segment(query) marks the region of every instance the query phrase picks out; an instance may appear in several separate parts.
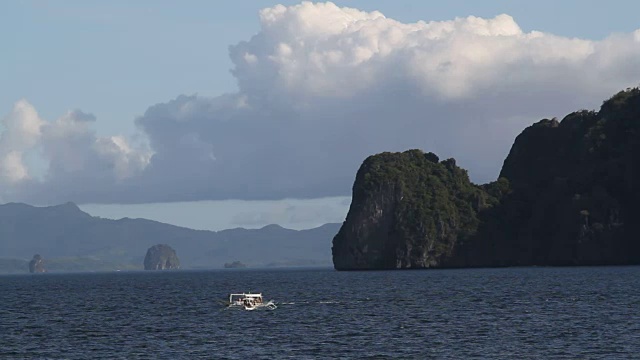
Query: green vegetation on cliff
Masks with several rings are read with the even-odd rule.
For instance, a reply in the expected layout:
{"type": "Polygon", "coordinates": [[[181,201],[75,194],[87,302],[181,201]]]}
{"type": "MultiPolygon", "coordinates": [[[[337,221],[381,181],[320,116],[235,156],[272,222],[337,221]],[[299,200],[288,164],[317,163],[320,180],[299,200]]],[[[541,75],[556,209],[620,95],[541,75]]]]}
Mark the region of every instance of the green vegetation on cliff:
{"type": "Polygon", "coordinates": [[[635,264],[640,263],[640,229],[635,220],[640,216],[640,182],[640,89],[634,88],[619,93],[603,103],[600,111],[581,111],[570,114],[561,121],[544,119],[524,130],[517,138],[504,164],[498,181],[480,186],[470,183],[465,170],[458,168],[452,158],[441,162],[435,154],[413,150],[401,153],[383,153],[367,158],[358,171],[354,185],[352,204],[345,222],[333,242],[334,266],[338,269],[362,269],[474,266],[635,264]]]}
{"type": "Polygon", "coordinates": [[[418,150],[411,150],[401,153],[383,153],[366,159],[357,174],[353,189],[352,205],[345,223],[334,240],[333,252],[335,268],[350,268],[354,263],[356,268],[409,268],[438,266],[444,259],[452,258],[457,247],[476,233],[479,223],[478,213],[499,201],[490,193],[471,183],[466,171],[456,166],[455,160],[449,159],[439,162],[439,158],[433,153],[424,153],[418,150]]]}

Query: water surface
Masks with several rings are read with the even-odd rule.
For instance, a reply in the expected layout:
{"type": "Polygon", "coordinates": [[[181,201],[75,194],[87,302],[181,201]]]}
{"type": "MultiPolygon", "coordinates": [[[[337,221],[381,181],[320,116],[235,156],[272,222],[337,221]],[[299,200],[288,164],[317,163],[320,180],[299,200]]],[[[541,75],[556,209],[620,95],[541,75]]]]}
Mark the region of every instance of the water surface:
{"type": "Polygon", "coordinates": [[[10,275],[0,276],[0,358],[48,358],[52,359],[127,358],[306,359],[324,358],[511,359],[573,359],[580,358],[625,359],[638,358],[640,351],[640,267],[582,267],[578,268],[526,268],[355,272],[337,272],[330,269],[189,271],[76,274],[10,275]],[[275,311],[227,310],[219,304],[229,292],[263,292],[265,300],[274,299],[279,306],[275,311]]]}

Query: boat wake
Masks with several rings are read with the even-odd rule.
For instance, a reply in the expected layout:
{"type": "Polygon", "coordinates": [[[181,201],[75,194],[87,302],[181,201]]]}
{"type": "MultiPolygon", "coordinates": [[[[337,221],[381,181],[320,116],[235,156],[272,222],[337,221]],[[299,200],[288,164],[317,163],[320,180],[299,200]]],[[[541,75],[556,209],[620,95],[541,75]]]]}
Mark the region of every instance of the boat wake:
{"type": "Polygon", "coordinates": [[[226,308],[224,309],[239,310],[256,311],[256,310],[260,311],[269,310],[274,310],[278,307],[273,301],[269,301],[269,302],[251,307],[239,306],[230,304],[226,304],[226,308]]]}
{"type": "MultiPolygon", "coordinates": [[[[314,301],[300,301],[278,302],[277,306],[273,300],[263,302],[262,298],[262,294],[242,293],[240,294],[230,294],[229,301],[220,301],[227,309],[231,309],[252,311],[257,310],[274,310],[281,306],[318,305],[333,305],[342,303],[342,301],[329,299],[314,301]]],[[[373,299],[367,298],[355,301],[370,301],[373,299]]]]}
{"type": "Polygon", "coordinates": [[[326,305],[335,304],[339,304],[342,302],[335,300],[322,300],[318,301],[307,301],[287,302],[279,302],[278,304],[282,306],[289,305],[302,305],[319,304],[326,305]]]}

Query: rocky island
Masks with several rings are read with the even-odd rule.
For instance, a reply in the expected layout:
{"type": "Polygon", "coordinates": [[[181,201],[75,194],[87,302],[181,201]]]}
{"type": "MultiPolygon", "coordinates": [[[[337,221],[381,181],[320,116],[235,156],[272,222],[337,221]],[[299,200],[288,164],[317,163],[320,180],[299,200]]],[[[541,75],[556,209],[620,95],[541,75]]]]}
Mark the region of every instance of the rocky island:
{"type": "Polygon", "coordinates": [[[524,130],[516,139],[504,163],[497,181],[482,186],[471,183],[465,170],[458,167],[453,159],[441,161],[435,154],[412,150],[401,153],[383,153],[367,158],[358,171],[353,187],[352,203],[345,221],[333,241],[332,253],[334,268],[343,270],[550,265],[595,265],[640,264],[640,228],[634,220],[640,216],[640,182],[640,89],[634,88],[619,93],[603,103],[599,111],[580,111],[567,115],[562,121],[543,119],[524,130]]]}
{"type": "Polygon", "coordinates": [[[153,246],[149,248],[144,259],[144,270],[171,270],[180,268],[180,263],[175,251],[175,250],[168,245],[163,244],[159,244],[153,246]]]}
{"type": "Polygon", "coordinates": [[[44,267],[44,260],[41,255],[37,254],[35,254],[29,264],[29,272],[32,273],[42,273],[46,272],[46,271],[44,267]]]}
{"type": "Polygon", "coordinates": [[[247,266],[247,265],[239,261],[232,261],[234,262],[224,264],[224,268],[246,268],[247,266]]]}

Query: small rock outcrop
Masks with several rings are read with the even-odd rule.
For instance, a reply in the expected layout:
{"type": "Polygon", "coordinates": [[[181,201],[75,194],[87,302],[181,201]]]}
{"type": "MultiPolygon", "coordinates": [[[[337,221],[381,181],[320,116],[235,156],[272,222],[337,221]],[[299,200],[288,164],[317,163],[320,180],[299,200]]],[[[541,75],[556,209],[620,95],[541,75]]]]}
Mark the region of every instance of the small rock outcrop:
{"type": "Polygon", "coordinates": [[[144,261],[144,270],[165,270],[180,269],[180,263],[176,253],[174,249],[167,245],[163,244],[155,245],[148,249],[144,261]]]}
{"type": "Polygon", "coordinates": [[[37,254],[35,254],[29,264],[29,272],[32,273],[43,273],[47,271],[44,267],[44,260],[41,255],[37,254]]]}
{"type": "Polygon", "coordinates": [[[224,268],[246,268],[247,266],[247,265],[239,261],[234,261],[231,263],[226,263],[224,264],[224,268]]]}

